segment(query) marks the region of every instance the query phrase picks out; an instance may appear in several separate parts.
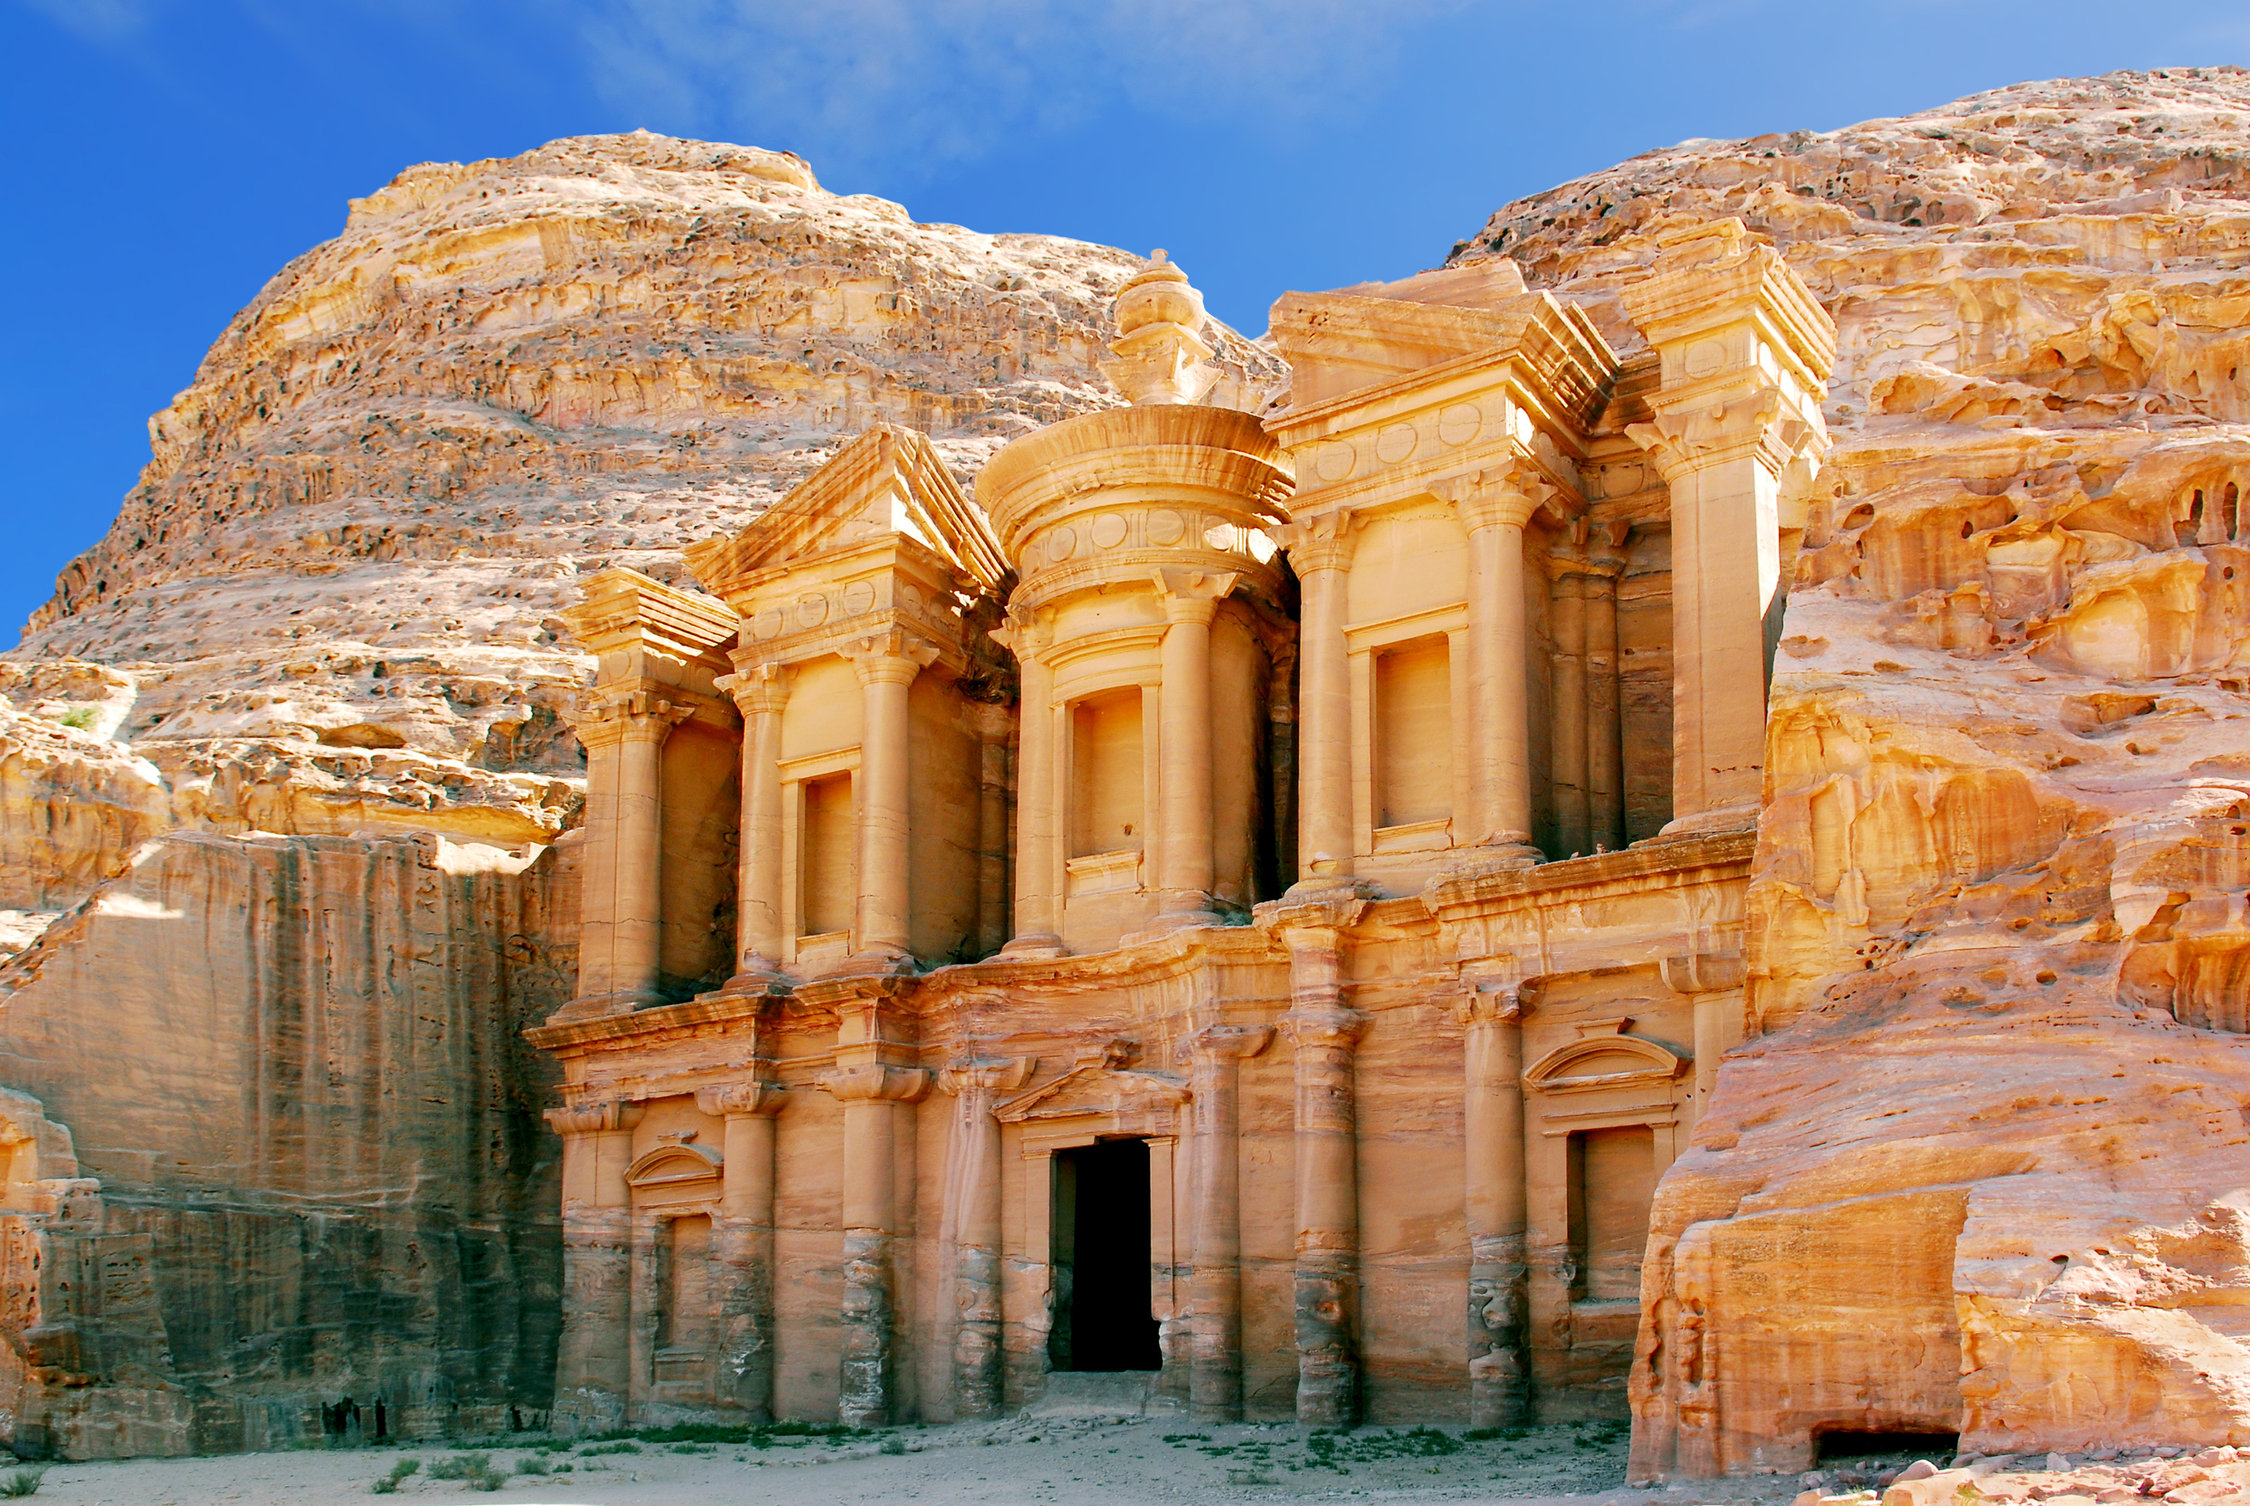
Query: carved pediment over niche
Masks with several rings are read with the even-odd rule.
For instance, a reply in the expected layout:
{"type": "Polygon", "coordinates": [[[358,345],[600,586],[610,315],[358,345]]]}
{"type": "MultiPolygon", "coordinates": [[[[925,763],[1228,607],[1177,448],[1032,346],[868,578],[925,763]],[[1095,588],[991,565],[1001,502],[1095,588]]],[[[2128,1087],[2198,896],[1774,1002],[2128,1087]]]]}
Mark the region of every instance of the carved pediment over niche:
{"type": "Polygon", "coordinates": [[[1101,1117],[1124,1123],[1161,1119],[1168,1124],[1191,1095],[1185,1081],[1168,1074],[1121,1067],[1098,1055],[1085,1060],[1048,1083],[1013,1098],[995,1109],[995,1116],[1004,1122],[1015,1123],[1082,1117],[1101,1117]]]}
{"type": "Polygon", "coordinates": [[[667,1135],[660,1144],[637,1157],[626,1170],[626,1182],[639,1189],[668,1189],[695,1182],[715,1181],[721,1177],[722,1157],[717,1151],[692,1143],[692,1132],[679,1135],[667,1135]]]}
{"type": "Polygon", "coordinates": [[[1545,1055],[1523,1074],[1527,1087],[1549,1092],[1583,1091],[1669,1083],[1689,1069],[1690,1059],[1657,1042],[1624,1034],[1632,1020],[1623,1017],[1579,1025],[1580,1038],[1545,1055]]]}

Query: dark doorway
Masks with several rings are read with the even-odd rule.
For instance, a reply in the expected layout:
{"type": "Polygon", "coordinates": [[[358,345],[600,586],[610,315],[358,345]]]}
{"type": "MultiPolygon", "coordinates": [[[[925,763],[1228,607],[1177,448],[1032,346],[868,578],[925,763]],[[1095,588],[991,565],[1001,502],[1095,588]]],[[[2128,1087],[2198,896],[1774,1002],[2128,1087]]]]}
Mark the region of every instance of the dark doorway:
{"type": "Polygon", "coordinates": [[[1145,1140],[1109,1140],[1055,1153],[1051,1245],[1057,1303],[1050,1343],[1050,1368],[1066,1371],[1157,1370],[1160,1366],[1158,1335],[1151,1304],[1150,1161],[1145,1140]]]}
{"type": "Polygon", "coordinates": [[[1817,1434],[1817,1461],[1824,1463],[1836,1460],[1908,1455],[1939,1461],[1949,1460],[1959,1449],[1958,1433],[1927,1431],[1899,1431],[1895,1432],[1824,1430],[1817,1434]]]}

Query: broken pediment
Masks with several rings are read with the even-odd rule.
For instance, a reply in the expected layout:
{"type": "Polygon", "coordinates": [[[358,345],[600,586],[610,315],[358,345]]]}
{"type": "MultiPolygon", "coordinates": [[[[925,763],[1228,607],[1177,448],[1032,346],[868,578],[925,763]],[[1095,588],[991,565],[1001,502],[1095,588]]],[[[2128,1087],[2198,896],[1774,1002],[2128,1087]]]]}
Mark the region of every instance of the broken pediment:
{"type": "Polygon", "coordinates": [[[727,596],[730,587],[761,573],[832,551],[892,537],[908,538],[945,562],[964,581],[1000,596],[1012,575],[983,512],[962,492],[925,434],[898,426],[880,423],[853,440],[817,472],[732,537],[691,544],[685,552],[691,570],[708,588],[727,596]]]}

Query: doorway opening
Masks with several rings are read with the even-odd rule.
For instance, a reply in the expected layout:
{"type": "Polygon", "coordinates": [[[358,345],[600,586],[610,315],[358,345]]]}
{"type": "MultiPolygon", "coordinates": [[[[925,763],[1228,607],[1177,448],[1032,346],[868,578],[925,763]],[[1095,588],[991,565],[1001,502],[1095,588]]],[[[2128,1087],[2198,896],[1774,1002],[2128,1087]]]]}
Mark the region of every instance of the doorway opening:
{"type": "Polygon", "coordinates": [[[1050,1251],[1057,1299],[1050,1339],[1050,1369],[1062,1371],[1152,1371],[1160,1368],[1160,1349],[1151,1296],[1150,1160],[1146,1141],[1122,1138],[1055,1152],[1050,1251]]]}

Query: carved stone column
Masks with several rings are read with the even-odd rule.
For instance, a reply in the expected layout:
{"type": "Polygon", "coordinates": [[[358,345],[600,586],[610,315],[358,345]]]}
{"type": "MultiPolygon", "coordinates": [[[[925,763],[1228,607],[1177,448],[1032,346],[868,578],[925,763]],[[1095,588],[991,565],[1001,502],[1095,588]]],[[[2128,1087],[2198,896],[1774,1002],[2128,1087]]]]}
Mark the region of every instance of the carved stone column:
{"type": "Polygon", "coordinates": [[[624,1176],[632,1158],[632,1131],[644,1114],[644,1105],[631,1102],[603,1102],[548,1109],[544,1119],[563,1139],[563,1325],[559,1343],[554,1410],[555,1431],[566,1434],[596,1433],[624,1426],[630,1401],[631,1305],[630,1190],[624,1176]]]}
{"type": "Polygon", "coordinates": [[[1236,574],[1165,569],[1157,578],[1168,623],[1160,649],[1162,689],[1159,743],[1161,804],[1157,883],[1161,916],[1176,924],[1211,920],[1214,851],[1210,633],[1218,602],[1234,587],[1236,574]]]}
{"type": "Polygon", "coordinates": [[[1469,991],[1461,1005],[1465,1031],[1464,1125],[1467,1155],[1466,1218],[1470,1247],[1468,1319],[1471,1426],[1520,1426],[1532,1420],[1529,1380],[1526,1176],[1521,1030],[1523,1011],[1518,988],[1507,986],[1469,991]]]}
{"type": "Polygon", "coordinates": [[[1583,553],[1560,547],[1550,558],[1550,625],[1553,639],[1552,688],[1550,711],[1554,855],[1562,858],[1592,851],[1589,829],[1589,737],[1587,687],[1587,580],[1583,553]]]}
{"type": "Polygon", "coordinates": [[[1346,636],[1347,592],[1352,544],[1349,516],[1333,514],[1276,529],[1276,538],[1284,544],[1301,583],[1298,749],[1300,778],[1299,857],[1297,889],[1312,892],[1351,879],[1353,864],[1350,661],[1346,636]]]}
{"type": "Polygon", "coordinates": [[[691,711],[644,692],[597,692],[595,705],[576,727],[588,755],[588,797],[581,919],[579,995],[555,1017],[564,1020],[624,1012],[663,1001],[661,990],[661,810],[662,748],[673,727],[691,711]]]}
{"type": "Polygon", "coordinates": [[[1620,522],[1595,529],[1584,582],[1585,594],[1587,788],[1589,836],[1594,852],[1619,850],[1627,844],[1623,773],[1621,695],[1618,629],[1618,586],[1626,562],[1622,553],[1629,526],[1620,522]]]}
{"type": "Polygon", "coordinates": [[[931,1073],[920,1069],[879,1064],[839,1066],[821,1084],[843,1104],[842,1199],[844,1285],[839,1417],[850,1426],[881,1426],[891,1421],[894,1390],[895,1243],[898,1217],[895,1195],[896,1111],[900,1105],[917,1101],[929,1090],[931,1073]]]}
{"type": "Polygon", "coordinates": [[[975,711],[979,743],[978,878],[978,952],[983,957],[999,950],[1010,937],[1007,901],[1008,853],[1008,764],[1010,732],[1016,721],[1005,704],[982,704],[975,711]]]}
{"type": "Polygon", "coordinates": [[[997,1416],[1003,1405],[1004,1377],[1002,1277],[1001,1123],[993,1116],[994,1095],[1023,1086],[1034,1064],[1029,1058],[1004,1061],[968,1060],[942,1070],[939,1086],[955,1098],[955,1114],[949,1146],[946,1185],[952,1331],[951,1363],[955,1412],[960,1419],[997,1416]]]}
{"type": "Polygon", "coordinates": [[[1834,356],[1834,324],[1772,247],[1752,244],[1739,220],[1724,220],[1665,235],[1652,273],[1622,293],[1625,311],[1660,354],[1661,383],[1649,402],[1653,417],[1627,431],[1655,460],[1671,491],[1674,700],[1674,814],[1666,832],[1684,834],[1753,824],[1761,792],[1766,687],[1782,617],[1781,509],[1784,472],[1810,473],[1827,449],[1820,404],[1834,356]]]}
{"type": "Polygon", "coordinates": [[[737,967],[728,990],[763,992],[780,976],[790,906],[784,893],[783,813],[780,772],[782,720],[790,688],[790,670],[779,664],[751,663],[738,668],[720,687],[731,692],[745,721],[742,749],[737,918],[737,967]]]}
{"type": "Polygon", "coordinates": [[[910,859],[909,822],[911,745],[910,684],[937,655],[932,645],[892,631],[860,640],[851,653],[863,691],[861,762],[854,795],[859,884],[856,931],[857,957],[885,968],[910,962],[910,859]]]}
{"type": "Polygon", "coordinates": [[[774,1381],[775,1163],[777,1118],[786,1096],[777,1084],[756,1080],[697,1091],[697,1106],[704,1114],[724,1119],[721,1202],[714,1229],[715,1253],[726,1284],[718,1296],[721,1383],[732,1388],[718,1400],[754,1421],[771,1420],[774,1381]]]}
{"type": "Polygon", "coordinates": [[[1199,1031],[1184,1044],[1191,1063],[1193,1147],[1190,1410],[1196,1420],[1223,1421],[1240,1419],[1242,1406],[1239,1167],[1239,1063],[1264,1051],[1274,1034],[1269,1028],[1216,1024],[1199,1031]]]}
{"type": "Polygon", "coordinates": [[[1016,654],[1019,671],[1016,870],[1013,935],[1003,951],[1012,956],[1048,957],[1061,955],[1059,872],[1060,845],[1052,668],[1043,657],[1052,640],[1049,626],[1036,620],[1011,618],[1008,625],[992,634],[1016,654]]]}
{"type": "Polygon", "coordinates": [[[1524,559],[1524,530],[1538,503],[1506,473],[1487,473],[1450,488],[1469,538],[1467,629],[1472,708],[1470,743],[1472,782],[1479,804],[1471,830],[1473,844],[1509,861],[1536,862],[1540,854],[1532,842],[1524,559]]]}
{"type": "Polygon", "coordinates": [[[1358,1419],[1359,1238],[1354,1053],[1367,1019],[1344,1001],[1344,932],[1364,908],[1364,901],[1290,907],[1273,913],[1271,922],[1290,952],[1292,1007],[1280,1024],[1295,1053],[1295,1210],[1294,1318],[1298,1357],[1297,1418],[1307,1426],[1351,1427],[1358,1419]]]}

